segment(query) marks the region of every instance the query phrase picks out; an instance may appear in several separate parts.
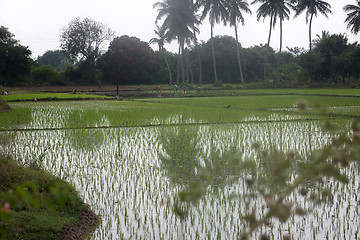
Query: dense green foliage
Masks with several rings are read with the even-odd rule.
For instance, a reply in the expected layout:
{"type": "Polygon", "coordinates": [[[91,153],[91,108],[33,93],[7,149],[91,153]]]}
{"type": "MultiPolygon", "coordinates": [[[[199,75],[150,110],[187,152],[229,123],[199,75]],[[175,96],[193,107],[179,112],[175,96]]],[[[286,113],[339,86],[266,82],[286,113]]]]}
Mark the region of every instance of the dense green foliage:
{"type": "Polygon", "coordinates": [[[300,64],[308,74],[311,82],[318,83],[332,83],[330,84],[342,83],[348,85],[357,81],[360,75],[359,67],[360,57],[360,48],[358,44],[349,44],[346,36],[342,34],[333,34],[331,35],[327,32],[323,32],[315,42],[315,46],[313,51],[303,54],[299,58],[299,62],[300,64]]]}
{"type": "Polygon", "coordinates": [[[53,85],[62,85],[61,82],[61,76],[59,72],[53,67],[49,65],[45,65],[47,66],[43,66],[32,68],[30,72],[30,76],[33,84],[42,84],[47,83],[53,85]]]}
{"type": "Polygon", "coordinates": [[[48,50],[50,51],[46,51],[43,55],[38,57],[36,61],[37,64],[41,66],[46,66],[48,65],[53,67],[60,71],[66,70],[67,67],[72,66],[72,62],[70,58],[66,52],[59,50],[53,50],[55,51],[48,50]]]}
{"type": "MultiPolygon", "coordinates": [[[[106,41],[111,41],[115,34],[105,25],[90,18],[76,18],[61,32],[61,50],[47,51],[43,56],[39,56],[29,74],[31,63],[29,59],[30,51],[25,47],[20,46],[7,29],[2,27],[2,47],[4,55],[0,64],[0,85],[20,83],[62,85],[75,84],[92,85],[100,83],[109,84],[161,84],[165,83],[181,85],[211,83],[241,83],[245,87],[288,87],[309,86],[313,87],[334,85],[358,87],[360,75],[359,68],[360,51],[358,42],[350,43],[344,34],[331,34],[325,31],[313,41],[311,32],[313,19],[319,14],[326,16],[331,13],[331,5],[325,1],[279,0],[274,1],[256,0],[250,4],[260,4],[256,15],[257,19],[270,18],[269,37],[267,43],[242,49],[239,37],[238,23],[245,24],[243,14],[250,13],[249,4],[242,0],[224,0],[220,1],[200,0],[195,1],[163,0],[152,5],[158,12],[156,19],[157,29],[154,33],[158,36],[149,41],[153,44],[158,44],[160,50],[154,55],[147,44],[133,37],[128,38],[125,42],[126,36],[117,37],[113,41],[108,51],[99,59],[104,52],[101,48],[106,41]],[[306,13],[306,21],[309,25],[309,51],[295,47],[284,52],[282,45],[282,22],[289,19],[293,12],[297,18],[302,12],[306,13]],[[199,33],[198,25],[208,17],[211,25],[211,38],[206,42],[198,42],[197,37],[199,33]],[[213,36],[214,24],[229,24],[235,28],[235,38],[228,36],[213,36]],[[280,46],[278,51],[269,47],[272,31],[276,24],[280,24],[280,46]],[[180,45],[178,53],[166,52],[165,45],[176,39],[180,45]],[[115,54],[115,47],[127,53],[115,54]],[[118,42],[127,47],[120,47],[114,42],[118,42]]],[[[349,4],[342,9],[349,14],[345,20],[356,35],[359,27],[358,6],[349,4]]]]}
{"type": "Polygon", "coordinates": [[[98,95],[84,94],[80,93],[76,94],[54,93],[43,93],[39,92],[37,93],[31,92],[33,93],[28,93],[24,92],[26,93],[18,93],[18,94],[2,96],[3,99],[9,102],[14,101],[33,101],[54,100],[66,100],[66,99],[70,100],[93,99],[99,99],[112,98],[110,97],[106,97],[98,95]]]}
{"type": "Polygon", "coordinates": [[[1,25],[0,30],[0,85],[13,85],[19,82],[25,81],[23,80],[29,73],[32,60],[30,59],[31,51],[27,47],[20,45],[11,32],[5,27],[1,25]]]}
{"type": "MultiPolygon", "coordinates": [[[[331,35],[325,31],[324,34],[316,40],[312,51],[306,51],[302,49],[291,49],[288,52],[276,53],[273,49],[266,46],[256,46],[248,48],[241,48],[242,66],[244,77],[246,83],[259,83],[263,82],[264,74],[264,63],[266,63],[267,69],[267,80],[266,82],[268,87],[284,87],[306,85],[314,86],[324,84],[335,84],[347,86],[358,86],[360,74],[358,64],[360,55],[359,50],[360,48],[358,44],[349,44],[346,36],[339,34],[331,35]],[[280,83],[277,83],[278,67],[280,76],[280,83]],[[266,61],[263,60],[266,55],[266,61]]],[[[225,83],[241,83],[237,62],[236,49],[237,44],[235,39],[229,36],[218,36],[214,38],[214,45],[217,64],[218,79],[225,83]]],[[[212,68],[211,41],[199,45],[204,78],[203,83],[213,83],[214,75],[212,68]]],[[[194,77],[198,74],[197,62],[195,49],[191,49],[188,54],[194,77]]],[[[159,68],[166,68],[165,64],[161,60],[159,68]]],[[[175,55],[172,59],[170,55],[169,59],[173,62],[177,60],[175,55]]],[[[176,74],[176,69],[174,65],[171,70],[176,74]]]]}
{"type": "Polygon", "coordinates": [[[78,220],[80,212],[85,209],[85,207],[73,187],[61,180],[41,170],[37,166],[41,163],[41,159],[28,163],[29,167],[24,168],[14,161],[4,156],[0,156],[0,239],[35,239],[39,240],[58,239],[64,228],[73,224],[78,220]]]}
{"type": "Polygon", "coordinates": [[[149,46],[147,42],[143,42],[138,39],[139,38],[124,36],[114,38],[109,47],[108,51],[102,56],[100,58],[98,62],[98,66],[103,73],[105,82],[117,85],[124,85],[146,83],[151,83],[155,82],[154,75],[157,69],[157,61],[154,52],[149,46]]]}

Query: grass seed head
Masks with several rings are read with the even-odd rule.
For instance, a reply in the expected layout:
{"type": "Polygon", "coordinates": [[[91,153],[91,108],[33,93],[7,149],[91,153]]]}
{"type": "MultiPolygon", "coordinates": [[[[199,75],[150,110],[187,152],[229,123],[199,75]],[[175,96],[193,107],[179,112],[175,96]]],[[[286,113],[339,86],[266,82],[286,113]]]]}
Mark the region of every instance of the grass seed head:
{"type": "Polygon", "coordinates": [[[306,213],[306,212],[303,208],[299,207],[297,207],[295,211],[296,214],[300,216],[304,216],[306,213]]]}
{"type": "Polygon", "coordinates": [[[292,159],[296,157],[296,152],[293,150],[289,150],[287,154],[288,157],[292,159]]]}
{"type": "Polygon", "coordinates": [[[291,240],[291,236],[289,235],[284,235],[283,238],[283,240],[291,240]]]}
{"type": "Polygon", "coordinates": [[[262,234],[260,238],[262,240],[270,240],[270,239],[266,234],[262,234]]]}
{"type": "Polygon", "coordinates": [[[268,195],[265,200],[266,200],[267,204],[271,207],[275,206],[277,203],[277,202],[273,197],[272,195],[268,195]]]}
{"type": "Polygon", "coordinates": [[[1,209],[3,212],[7,212],[10,211],[10,204],[8,203],[4,203],[4,204],[1,209]]]}
{"type": "Polygon", "coordinates": [[[355,133],[354,131],[353,137],[355,141],[360,141],[360,131],[356,131],[355,133]]]}
{"type": "Polygon", "coordinates": [[[300,100],[297,102],[297,106],[300,112],[306,112],[308,107],[308,102],[305,100],[300,100]]]}
{"type": "Polygon", "coordinates": [[[335,153],[331,156],[333,164],[337,164],[343,161],[342,160],[342,159],[340,155],[336,153],[335,153]]]}
{"type": "Polygon", "coordinates": [[[302,196],[306,196],[308,192],[309,191],[305,188],[301,188],[300,191],[299,191],[302,196]]]}

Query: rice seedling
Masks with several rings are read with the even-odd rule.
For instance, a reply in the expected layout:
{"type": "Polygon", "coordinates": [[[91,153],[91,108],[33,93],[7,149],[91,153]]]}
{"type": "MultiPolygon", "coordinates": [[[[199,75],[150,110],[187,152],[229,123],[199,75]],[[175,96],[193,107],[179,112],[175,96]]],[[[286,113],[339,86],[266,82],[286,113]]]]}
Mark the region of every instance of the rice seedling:
{"type": "MultiPolygon", "coordinates": [[[[305,97],[310,104],[320,101],[326,106],[337,106],[328,112],[339,114],[334,121],[338,125],[350,126],[351,122],[349,115],[359,114],[358,98],[333,98],[322,96],[291,95],[280,98],[270,95],[215,98],[164,99],[133,101],[69,102],[9,103],[14,112],[10,116],[0,113],[0,134],[13,139],[10,144],[1,144],[1,151],[10,153],[22,162],[45,153],[41,166],[75,185],[81,196],[102,218],[102,222],[91,239],[179,239],[193,239],[216,238],[233,239],[243,234],[248,224],[244,219],[249,218],[248,210],[257,218],[265,216],[267,209],[264,198],[256,197],[251,187],[254,183],[249,170],[246,174],[238,172],[238,163],[232,156],[236,153],[238,160],[252,159],[257,163],[263,161],[259,170],[270,179],[269,172],[277,163],[265,162],[253,147],[253,143],[259,143],[263,146],[272,146],[273,150],[286,153],[293,149],[296,153],[294,168],[300,165],[299,159],[311,159],[310,152],[331,142],[331,135],[324,131],[323,118],[314,113],[295,114],[294,104],[297,99],[305,97]],[[194,204],[178,206],[189,212],[182,221],[173,210],[178,192],[183,191],[193,183],[202,183],[205,178],[205,190],[201,198],[195,198],[194,204]]],[[[320,208],[299,194],[292,195],[286,200],[295,202],[297,208],[309,211],[308,217],[304,218],[297,215],[286,223],[275,220],[268,226],[262,226],[262,232],[275,239],[280,239],[281,235],[288,234],[294,239],[348,238],[355,237],[359,223],[357,194],[359,187],[358,168],[352,166],[343,173],[352,177],[348,186],[331,181],[326,184],[332,191],[334,204],[320,208]]],[[[253,238],[260,238],[261,233],[254,233],[253,238]]],[[[184,191],[184,197],[191,197],[184,191]]],[[[307,188],[311,190],[311,180],[307,188]]],[[[294,169],[289,167],[288,173],[294,169]]]]}

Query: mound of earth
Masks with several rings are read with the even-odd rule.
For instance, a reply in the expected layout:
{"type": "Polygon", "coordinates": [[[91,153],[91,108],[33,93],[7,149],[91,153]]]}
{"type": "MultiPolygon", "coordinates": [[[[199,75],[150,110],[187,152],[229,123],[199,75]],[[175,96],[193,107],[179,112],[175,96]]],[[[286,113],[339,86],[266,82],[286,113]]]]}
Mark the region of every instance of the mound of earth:
{"type": "Polygon", "coordinates": [[[90,235],[93,231],[98,225],[100,221],[100,218],[96,214],[92,212],[90,208],[88,206],[87,210],[82,211],[80,217],[79,222],[72,226],[64,229],[59,239],[60,240],[80,240],[85,239],[86,236],[90,235]]]}

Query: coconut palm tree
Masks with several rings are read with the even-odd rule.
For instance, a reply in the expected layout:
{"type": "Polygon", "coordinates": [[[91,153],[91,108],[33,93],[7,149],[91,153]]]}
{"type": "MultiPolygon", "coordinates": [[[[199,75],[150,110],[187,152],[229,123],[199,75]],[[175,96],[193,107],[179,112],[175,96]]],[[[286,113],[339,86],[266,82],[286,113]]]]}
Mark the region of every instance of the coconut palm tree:
{"type": "MultiPolygon", "coordinates": [[[[194,22],[193,29],[193,33],[195,49],[197,54],[197,59],[198,63],[199,73],[198,85],[201,86],[202,82],[202,65],[201,60],[200,51],[198,46],[197,33],[195,26],[195,24],[194,22]]],[[[194,0],[190,0],[190,4],[192,11],[193,9],[194,15],[198,10],[196,5],[194,1],[194,0]]],[[[197,24],[199,24],[202,22],[198,21],[197,24]]]]}
{"type": "Polygon", "coordinates": [[[200,19],[203,20],[208,16],[209,16],[209,20],[211,27],[211,47],[213,63],[214,70],[214,74],[215,82],[218,80],[217,75],[216,64],[214,46],[213,35],[213,31],[214,25],[220,23],[221,21],[226,25],[228,18],[228,13],[226,7],[226,0],[198,0],[195,5],[198,7],[202,7],[202,14],[200,19]]]}
{"type": "Polygon", "coordinates": [[[351,28],[351,32],[355,33],[353,34],[358,34],[360,30],[360,0],[357,0],[357,5],[347,5],[342,9],[346,12],[348,12],[347,17],[344,21],[348,23],[347,27],[348,29],[351,28]]]}
{"type": "Polygon", "coordinates": [[[278,18],[280,22],[280,46],[279,51],[281,54],[282,48],[282,23],[285,19],[288,20],[289,18],[290,13],[290,9],[294,9],[292,4],[293,0],[255,0],[251,3],[253,4],[258,3],[262,3],[262,5],[258,8],[257,13],[257,18],[258,22],[262,17],[265,21],[265,18],[270,17],[270,27],[269,32],[268,41],[267,45],[270,45],[271,34],[273,29],[275,28],[278,18]]]}
{"type": "MultiPolygon", "coordinates": [[[[165,18],[162,24],[162,28],[164,28],[165,34],[165,39],[170,40],[177,39],[179,46],[179,62],[181,69],[182,82],[184,82],[185,77],[184,60],[184,49],[185,45],[189,40],[193,38],[193,31],[194,23],[199,22],[190,6],[189,1],[179,0],[165,0],[162,2],[158,2],[153,5],[154,8],[158,8],[158,15],[156,19],[156,23],[162,19],[165,18]]],[[[196,28],[195,31],[199,31],[196,28]]]]}
{"type": "MultiPolygon", "coordinates": [[[[271,38],[272,29],[275,28],[278,18],[280,21],[280,44],[279,53],[281,53],[282,49],[282,23],[285,19],[289,19],[290,12],[290,8],[294,8],[291,2],[294,0],[255,0],[251,3],[253,4],[258,3],[262,3],[260,7],[258,8],[257,13],[257,18],[258,22],[262,17],[265,21],[265,18],[270,17],[270,26],[268,39],[267,46],[265,47],[269,47],[271,38]]],[[[266,81],[266,67],[267,63],[266,56],[264,56],[264,81],[266,81]]],[[[280,77],[279,70],[278,68],[278,81],[280,81],[280,77]]]]}
{"type": "Polygon", "coordinates": [[[320,0],[297,0],[292,2],[296,3],[295,4],[294,8],[296,12],[295,17],[299,16],[301,13],[306,12],[306,23],[309,23],[309,48],[311,51],[312,47],[312,40],[311,36],[312,22],[314,16],[316,17],[318,13],[318,12],[325,16],[326,17],[328,17],[328,13],[332,13],[331,10],[331,5],[328,3],[324,1],[320,0]]]}
{"type": "MultiPolygon", "coordinates": [[[[242,16],[242,11],[243,11],[250,14],[252,13],[250,9],[249,8],[249,4],[245,1],[247,0],[227,0],[227,10],[228,8],[230,26],[233,26],[235,31],[235,35],[237,43],[239,43],[238,34],[238,22],[241,22],[243,26],[245,23],[243,15],[242,16]]],[[[237,55],[239,67],[239,71],[242,84],[244,84],[245,83],[242,70],[241,61],[240,55],[239,44],[236,45],[237,49],[237,55]]]]}
{"type": "Polygon", "coordinates": [[[169,77],[169,84],[171,85],[173,81],[172,80],[172,74],[171,69],[168,62],[165,51],[164,44],[166,40],[165,37],[165,29],[162,27],[158,27],[160,26],[156,25],[156,30],[154,30],[155,35],[159,36],[157,37],[159,38],[153,38],[148,42],[151,44],[158,44],[159,50],[163,55],[168,71],[169,77]]]}

